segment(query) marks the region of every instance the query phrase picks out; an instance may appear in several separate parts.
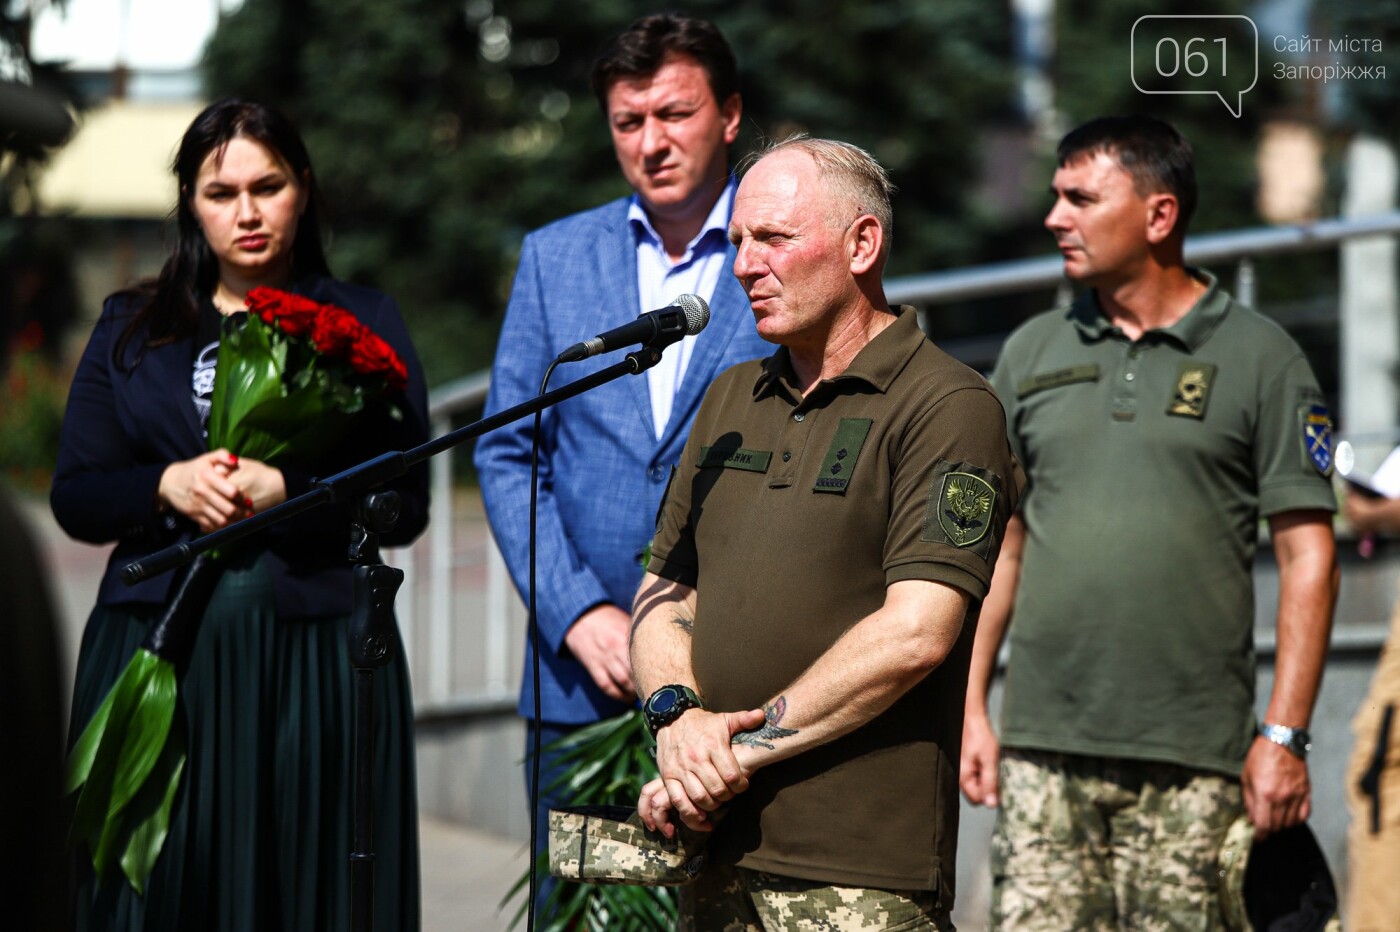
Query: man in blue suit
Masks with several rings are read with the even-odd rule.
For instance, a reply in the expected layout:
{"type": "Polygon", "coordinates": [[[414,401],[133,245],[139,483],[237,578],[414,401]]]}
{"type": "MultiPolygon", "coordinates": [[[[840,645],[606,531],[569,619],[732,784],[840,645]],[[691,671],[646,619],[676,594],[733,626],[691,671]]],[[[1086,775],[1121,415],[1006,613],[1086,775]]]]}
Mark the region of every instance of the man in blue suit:
{"type": "MultiPolygon", "coordinates": [[[[735,254],[726,236],[735,186],[726,151],[737,135],[742,111],[734,55],[718,30],[709,22],[673,15],[652,15],[637,21],[610,44],[593,68],[593,88],[607,117],[618,161],[634,195],[554,222],[526,236],[494,363],[487,413],[492,414],[535,396],[548,364],[567,346],[672,303],[678,294],[697,293],[711,304],[711,322],[703,332],[666,349],[661,363],[644,375],[611,382],[545,412],[541,430],[536,595],[540,642],[540,736],[545,745],[580,727],[626,711],[635,699],[628,654],[631,600],[643,575],[640,560],[654,529],[655,515],[672,466],[678,461],[701,398],[714,377],[732,364],[769,355],[772,348],[758,337],[746,295],[730,272],[735,254]]],[[[491,527],[522,597],[528,594],[531,418],[483,436],[475,455],[491,527]]],[[[602,356],[559,368],[550,387],[559,387],[620,359],[602,356]]],[[[544,754],[536,810],[543,826],[550,805],[568,805],[546,791],[557,771],[544,754]]],[[[519,710],[529,720],[534,714],[532,665],[528,647],[519,710]]]]}

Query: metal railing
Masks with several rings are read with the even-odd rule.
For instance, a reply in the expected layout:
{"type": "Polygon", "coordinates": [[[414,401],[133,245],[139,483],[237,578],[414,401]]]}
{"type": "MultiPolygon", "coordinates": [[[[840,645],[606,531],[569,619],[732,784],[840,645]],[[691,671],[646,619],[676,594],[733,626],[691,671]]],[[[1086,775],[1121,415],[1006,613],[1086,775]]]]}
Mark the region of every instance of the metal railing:
{"type": "MultiPolygon", "coordinates": [[[[480,547],[466,552],[459,545],[460,521],[452,483],[454,450],[432,458],[432,506],[430,527],[423,541],[393,557],[411,578],[426,569],[428,583],[415,585],[408,598],[399,599],[401,624],[414,667],[418,718],[431,720],[504,712],[514,707],[520,648],[524,641],[523,614],[498,550],[479,524],[480,547]],[[454,579],[465,568],[484,569],[484,591],[478,594],[483,615],[474,626],[463,625],[460,593],[454,579]],[[466,628],[479,633],[481,646],[478,675],[468,683],[454,670],[454,657],[461,653],[456,638],[466,628]]],[[[1256,303],[1255,261],[1263,257],[1325,250],[1357,238],[1400,236],[1400,211],[1370,217],[1217,233],[1187,238],[1185,250],[1188,263],[1205,266],[1234,265],[1233,293],[1244,304],[1256,303]]],[[[885,289],[890,302],[924,306],[1056,289],[1067,293],[1057,255],[889,279],[885,289]]],[[[437,387],[430,395],[430,413],[434,437],[450,432],[456,420],[483,408],[489,383],[489,372],[480,372],[437,387]]]]}

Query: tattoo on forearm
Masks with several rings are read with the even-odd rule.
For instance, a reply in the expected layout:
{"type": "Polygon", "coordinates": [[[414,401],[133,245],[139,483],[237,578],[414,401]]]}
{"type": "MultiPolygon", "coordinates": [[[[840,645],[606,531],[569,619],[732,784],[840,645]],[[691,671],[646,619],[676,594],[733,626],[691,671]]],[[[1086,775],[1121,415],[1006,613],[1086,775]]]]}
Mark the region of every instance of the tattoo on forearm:
{"type": "Polygon", "coordinates": [[[684,600],[674,597],[674,584],[658,579],[655,583],[638,593],[633,602],[633,621],[629,634],[629,652],[633,647],[640,624],[654,612],[663,612],[672,624],[689,634],[693,634],[693,618],[688,616],[684,600]]]}
{"type": "MultiPolygon", "coordinates": [[[[682,630],[688,635],[693,635],[693,620],[684,616],[677,612],[671,611],[668,619],[672,625],[682,630]]],[[[645,616],[638,616],[634,620],[629,633],[629,653],[634,646],[638,628],[645,616]]]]}
{"type": "Polygon", "coordinates": [[[786,713],[787,705],[785,697],[781,696],[764,706],[765,722],[760,728],[737,733],[731,739],[731,745],[745,745],[773,750],[774,746],[771,741],[796,735],[799,730],[779,727],[779,723],[786,713]]]}

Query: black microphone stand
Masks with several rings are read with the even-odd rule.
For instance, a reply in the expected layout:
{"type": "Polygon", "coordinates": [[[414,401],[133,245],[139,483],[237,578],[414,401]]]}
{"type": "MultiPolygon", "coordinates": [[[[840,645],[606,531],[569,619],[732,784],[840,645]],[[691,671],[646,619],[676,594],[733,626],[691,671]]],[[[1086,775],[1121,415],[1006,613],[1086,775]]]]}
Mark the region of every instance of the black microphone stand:
{"type": "Polygon", "coordinates": [[[201,553],[225,546],[288,518],[327,503],[354,501],[349,560],[356,564],[352,577],[353,608],[346,631],[354,670],[353,841],[350,852],[352,932],[372,930],[374,858],[372,841],[373,671],[389,663],[394,637],[393,601],[404,572],[377,561],[377,536],[391,529],[399,514],[398,493],[372,491],[415,465],[471,439],[621,377],[640,373],[659,363],[663,349],[681,335],[663,334],[620,362],[523,403],[463,427],[404,452],[387,452],[325,479],[314,480],[310,491],[211,534],[173,545],[124,567],[120,576],[128,585],[183,565],[201,553]]]}

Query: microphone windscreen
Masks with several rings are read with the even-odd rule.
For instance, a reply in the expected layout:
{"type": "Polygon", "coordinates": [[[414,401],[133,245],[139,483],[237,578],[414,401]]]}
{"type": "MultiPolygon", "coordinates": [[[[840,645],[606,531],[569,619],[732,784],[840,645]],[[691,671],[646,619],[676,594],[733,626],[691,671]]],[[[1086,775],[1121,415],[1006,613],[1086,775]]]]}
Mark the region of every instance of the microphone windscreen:
{"type": "Polygon", "coordinates": [[[686,319],[686,335],[694,335],[699,333],[707,326],[710,316],[710,310],[708,304],[702,297],[692,294],[682,294],[675,299],[675,305],[683,309],[686,319]]]}

